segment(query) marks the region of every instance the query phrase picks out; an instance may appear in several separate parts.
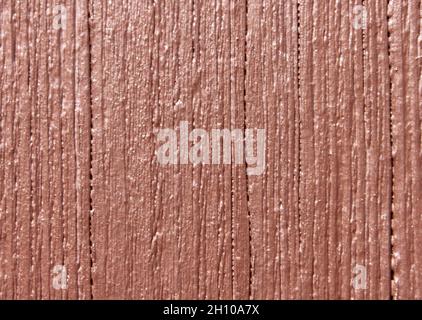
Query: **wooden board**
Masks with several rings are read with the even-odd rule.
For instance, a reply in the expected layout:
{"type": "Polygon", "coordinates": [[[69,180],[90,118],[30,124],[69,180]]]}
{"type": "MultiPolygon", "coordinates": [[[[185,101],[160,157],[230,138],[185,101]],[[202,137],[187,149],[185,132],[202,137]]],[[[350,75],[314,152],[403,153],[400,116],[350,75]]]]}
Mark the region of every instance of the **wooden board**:
{"type": "Polygon", "coordinates": [[[300,229],[303,236],[300,249],[300,270],[302,274],[302,298],[385,299],[390,297],[389,248],[391,194],[391,162],[389,116],[389,85],[386,7],[384,1],[373,1],[363,8],[360,1],[304,1],[299,5],[300,13],[300,115],[300,229]],[[363,272],[367,273],[366,285],[358,289],[353,286],[354,277],[363,272]],[[366,23],[357,15],[366,11],[366,23]]]}
{"type": "Polygon", "coordinates": [[[31,5],[26,1],[1,1],[1,32],[0,63],[1,67],[0,194],[0,298],[5,299],[91,299],[91,267],[89,237],[90,231],[90,149],[91,113],[90,90],[88,16],[86,3],[79,1],[79,12],[72,1],[66,1],[67,22],[64,30],[56,14],[61,14],[56,1],[36,1],[36,5],[31,5]],[[54,286],[67,290],[53,289],[54,280],[61,275],[68,276],[54,286]]]}
{"type": "Polygon", "coordinates": [[[294,0],[142,1],[0,0],[0,299],[422,299],[421,173],[421,62],[422,50],[421,1],[391,0],[294,0]],[[227,152],[219,149],[212,136],[217,130],[233,139],[227,152]],[[250,143],[249,134],[258,139],[261,131],[264,144],[250,143]],[[160,152],[174,137],[175,149],[160,152]],[[264,156],[260,167],[260,150],[264,156]]]}
{"type": "Polygon", "coordinates": [[[393,252],[392,259],[393,282],[392,287],[394,299],[422,299],[422,217],[421,213],[422,195],[422,183],[420,170],[422,162],[421,143],[421,115],[422,80],[421,76],[422,50],[422,30],[421,19],[422,9],[420,1],[392,1],[388,8],[390,44],[391,102],[392,107],[391,111],[393,153],[393,202],[392,237],[393,252]]]}

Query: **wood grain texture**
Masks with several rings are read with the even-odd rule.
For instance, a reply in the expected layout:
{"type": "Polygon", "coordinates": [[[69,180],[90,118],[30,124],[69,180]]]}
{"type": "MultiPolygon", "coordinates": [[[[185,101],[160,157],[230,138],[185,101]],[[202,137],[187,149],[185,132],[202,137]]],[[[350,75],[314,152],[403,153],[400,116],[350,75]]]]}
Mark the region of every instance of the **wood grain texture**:
{"type": "Polygon", "coordinates": [[[244,166],[195,166],[190,165],[162,166],[157,163],[155,155],[157,144],[154,134],[160,128],[178,128],[180,121],[188,121],[190,128],[243,128],[245,116],[243,111],[246,7],[244,2],[226,2],[218,5],[212,2],[145,2],[131,1],[124,7],[117,3],[110,6],[104,4],[92,5],[93,77],[93,287],[94,298],[226,298],[249,298],[249,225],[247,211],[247,185],[244,166]]]}
{"type": "Polygon", "coordinates": [[[246,99],[246,126],[253,128],[265,128],[267,136],[266,141],[266,170],[262,176],[248,176],[248,211],[250,215],[251,240],[251,299],[292,299],[301,297],[300,279],[299,198],[299,137],[298,46],[298,1],[248,1],[247,30],[246,99]]]}
{"type": "Polygon", "coordinates": [[[390,58],[390,68],[392,83],[392,134],[394,167],[393,174],[394,178],[393,201],[393,233],[392,237],[393,249],[392,265],[394,278],[393,285],[393,297],[399,299],[422,299],[422,217],[421,213],[422,197],[422,177],[420,171],[422,161],[421,138],[421,114],[422,80],[421,76],[422,42],[422,27],[421,23],[422,11],[421,1],[390,1],[389,6],[390,58]]]}
{"type": "Polygon", "coordinates": [[[88,19],[85,1],[66,1],[68,18],[65,30],[54,28],[53,8],[57,5],[58,1],[1,1],[1,32],[0,63],[1,67],[0,192],[0,299],[63,299],[90,298],[89,212],[90,208],[90,94],[88,19]],[[67,290],[55,290],[52,286],[53,276],[52,271],[57,264],[66,266],[68,278],[67,290]]]}
{"type": "Polygon", "coordinates": [[[354,7],[363,4],[358,1],[301,1],[299,6],[300,14],[300,160],[300,208],[299,212],[301,237],[300,258],[301,286],[302,298],[361,299],[365,298],[380,299],[389,299],[389,254],[391,169],[389,127],[388,49],[387,45],[386,6],[384,1],[372,1],[367,7],[367,27],[354,27],[354,7]],[[367,269],[367,288],[357,290],[352,285],[357,265],[367,269]]]}
{"type": "Polygon", "coordinates": [[[421,0],[180,0],[111,1],[77,0],[0,0],[0,299],[422,299],[422,188],[421,181],[422,9],[421,0]],[[262,175],[247,175],[252,166],[246,153],[236,164],[236,149],[231,150],[231,164],[193,163],[182,157],[184,147],[192,148],[193,142],[183,141],[182,134],[197,129],[206,134],[215,129],[239,130],[241,139],[232,145],[247,150],[247,129],[265,129],[265,167],[262,175]],[[160,164],[157,151],[162,145],[158,138],[163,128],[176,131],[178,164],[160,164]],[[54,266],[67,267],[66,289],[54,289],[54,266]],[[65,10],[67,19],[57,19],[57,6],[65,10]]]}

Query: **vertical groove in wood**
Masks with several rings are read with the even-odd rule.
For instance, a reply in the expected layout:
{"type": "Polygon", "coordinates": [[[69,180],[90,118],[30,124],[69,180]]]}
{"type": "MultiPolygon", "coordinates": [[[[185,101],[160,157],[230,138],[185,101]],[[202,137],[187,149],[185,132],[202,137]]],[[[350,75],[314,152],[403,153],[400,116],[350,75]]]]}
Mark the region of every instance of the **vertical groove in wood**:
{"type": "MultiPolygon", "coordinates": [[[[251,255],[250,204],[248,185],[247,168],[246,164],[232,164],[231,169],[231,186],[232,208],[231,207],[232,251],[233,289],[233,298],[238,299],[249,299],[251,294],[251,269],[254,262],[251,255]]],[[[242,130],[244,136],[247,125],[247,118],[245,100],[246,89],[245,84],[246,53],[247,9],[248,1],[244,0],[236,2],[228,1],[230,4],[230,31],[227,36],[230,38],[230,70],[225,71],[231,76],[225,78],[224,85],[228,87],[230,91],[229,115],[227,115],[229,127],[228,128],[232,130],[242,130]]],[[[236,141],[233,145],[234,148],[244,141],[236,141]]],[[[223,103],[222,108],[226,108],[223,103]]]]}
{"type": "Polygon", "coordinates": [[[87,15],[83,8],[84,1],[69,1],[64,4],[67,14],[66,22],[62,21],[62,29],[54,27],[57,1],[38,2],[31,4],[26,1],[1,1],[2,16],[0,53],[1,65],[1,94],[0,173],[1,177],[0,238],[0,299],[31,299],[90,298],[89,217],[89,143],[90,122],[89,87],[89,44],[87,36],[87,15]],[[67,274],[67,290],[53,289],[54,269],[56,265],[65,266],[67,274]]]}
{"type": "Polygon", "coordinates": [[[422,178],[420,170],[422,164],[421,141],[421,110],[422,83],[421,74],[422,40],[421,22],[422,10],[421,1],[389,1],[390,65],[392,84],[392,109],[393,173],[394,178],[393,189],[393,232],[392,239],[393,249],[392,266],[394,278],[392,283],[393,297],[397,299],[422,299],[422,221],[420,209],[422,204],[422,178]]]}

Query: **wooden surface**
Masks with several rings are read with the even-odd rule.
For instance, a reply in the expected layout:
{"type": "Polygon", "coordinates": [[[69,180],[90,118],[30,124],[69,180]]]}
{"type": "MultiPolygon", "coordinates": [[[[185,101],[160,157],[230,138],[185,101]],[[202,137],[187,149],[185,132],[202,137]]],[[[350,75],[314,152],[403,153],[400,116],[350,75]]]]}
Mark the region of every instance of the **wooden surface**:
{"type": "Polygon", "coordinates": [[[421,2],[393,1],[388,7],[390,43],[391,104],[393,172],[393,196],[392,243],[393,247],[392,264],[394,278],[393,285],[393,294],[396,299],[422,299],[422,180],[422,176],[420,170],[422,162],[421,144],[422,96],[422,76],[421,72],[422,60],[422,26],[421,21],[422,11],[421,2]]]}
{"type": "Polygon", "coordinates": [[[0,297],[4,299],[51,298],[87,299],[91,297],[89,229],[89,219],[90,202],[90,134],[91,124],[88,19],[86,8],[76,18],[74,2],[68,1],[68,21],[66,32],[57,31],[52,28],[53,16],[47,14],[48,8],[52,9],[52,2],[36,1],[31,4],[27,1],[1,1],[1,36],[0,59],[1,72],[0,185],[0,297]],[[65,265],[68,273],[68,290],[55,290],[52,286],[52,269],[57,265],[65,265]]]}
{"type": "Polygon", "coordinates": [[[422,0],[250,0],[184,1],[0,0],[0,299],[422,299],[422,134],[422,0]],[[178,130],[183,120],[193,129],[265,129],[265,169],[262,175],[248,175],[251,164],[190,164],[162,165],[157,161],[158,131],[167,128],[178,130]],[[56,288],[54,271],[57,266],[66,267],[65,288],[56,288]],[[57,29],[57,5],[67,12],[57,29]],[[355,285],[365,271],[364,287],[355,285]]]}

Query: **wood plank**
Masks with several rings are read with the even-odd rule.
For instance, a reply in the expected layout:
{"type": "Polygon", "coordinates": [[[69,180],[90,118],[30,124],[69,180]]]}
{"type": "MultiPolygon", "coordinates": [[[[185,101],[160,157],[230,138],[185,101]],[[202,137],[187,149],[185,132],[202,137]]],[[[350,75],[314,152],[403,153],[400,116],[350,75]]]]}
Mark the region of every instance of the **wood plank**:
{"type": "Polygon", "coordinates": [[[394,277],[392,293],[395,299],[422,299],[422,221],[420,209],[422,204],[422,178],[420,170],[422,164],[421,141],[421,110],[422,80],[421,76],[422,38],[422,29],[421,18],[422,10],[421,1],[390,1],[389,6],[390,58],[392,85],[392,130],[394,178],[393,191],[393,227],[392,242],[393,246],[392,269],[394,277]]]}
{"type": "Polygon", "coordinates": [[[246,85],[246,126],[253,129],[264,128],[266,132],[266,168],[262,175],[248,176],[248,209],[251,221],[251,299],[291,299],[300,297],[299,282],[299,212],[298,208],[299,170],[299,136],[298,127],[299,123],[298,106],[298,9],[297,1],[284,2],[268,0],[248,1],[246,85]]]}
{"type": "Polygon", "coordinates": [[[1,178],[0,195],[1,199],[0,216],[0,299],[35,299],[90,298],[89,208],[90,204],[90,90],[88,17],[84,1],[78,1],[78,12],[73,1],[67,1],[63,7],[68,15],[66,20],[57,19],[58,10],[54,11],[58,1],[35,1],[31,4],[26,1],[1,1],[2,14],[0,55],[1,63],[1,89],[0,174],[1,178]],[[62,274],[54,274],[56,265],[66,268],[67,278],[55,285],[55,279],[62,274]]]}
{"type": "Polygon", "coordinates": [[[365,127],[366,170],[365,177],[367,185],[365,201],[367,225],[365,243],[366,261],[368,261],[368,291],[364,297],[371,299],[391,299],[391,242],[392,178],[391,117],[391,82],[389,73],[388,24],[386,17],[388,8],[384,0],[378,1],[365,1],[364,4],[367,11],[367,28],[363,30],[364,34],[364,75],[365,113],[364,117],[365,127]]]}
{"type": "Polygon", "coordinates": [[[354,24],[355,7],[363,3],[359,1],[312,1],[304,0],[299,2],[299,20],[300,54],[299,58],[300,98],[300,229],[300,259],[301,297],[307,299],[389,298],[389,274],[388,270],[389,252],[389,231],[390,179],[388,109],[388,50],[382,45],[386,38],[386,10],[381,1],[376,1],[365,7],[368,17],[366,28],[354,24]],[[364,271],[367,275],[365,289],[356,289],[353,280],[364,271]],[[373,57],[379,54],[379,61],[373,57]]]}
{"type": "Polygon", "coordinates": [[[187,121],[189,133],[193,128],[209,130],[216,128],[244,128],[243,97],[244,93],[245,23],[246,11],[245,2],[146,2],[130,1],[126,7],[119,3],[91,5],[93,60],[93,268],[93,298],[213,298],[247,298],[249,294],[249,227],[247,209],[245,166],[176,164],[164,166],[157,162],[156,152],[162,143],[157,140],[159,129],[180,129],[181,121],[187,121]]]}

